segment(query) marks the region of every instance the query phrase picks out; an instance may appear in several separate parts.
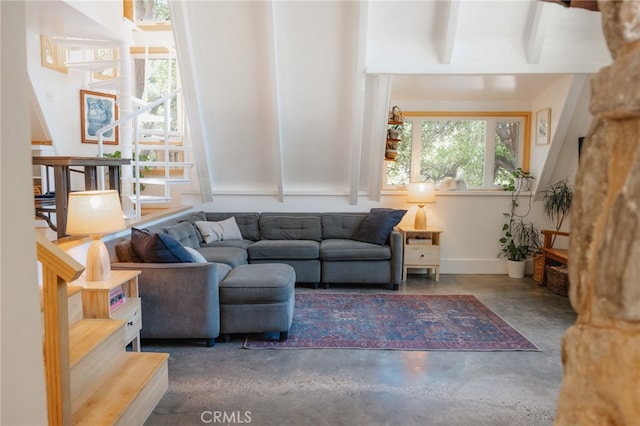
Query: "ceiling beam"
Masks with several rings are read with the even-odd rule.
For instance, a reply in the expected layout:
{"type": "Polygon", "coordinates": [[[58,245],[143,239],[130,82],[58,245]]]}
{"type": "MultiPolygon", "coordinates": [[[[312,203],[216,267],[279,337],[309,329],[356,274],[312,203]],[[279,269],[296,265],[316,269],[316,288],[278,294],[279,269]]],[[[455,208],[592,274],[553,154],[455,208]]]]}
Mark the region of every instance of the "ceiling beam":
{"type": "Polygon", "coordinates": [[[451,0],[447,3],[445,3],[446,11],[446,17],[444,21],[444,25],[442,37],[441,50],[441,63],[450,64],[452,60],[455,48],[457,32],[459,20],[459,15],[461,0],[451,0]]]}
{"type": "Polygon", "coordinates": [[[400,64],[396,62],[369,64],[366,69],[367,74],[466,74],[470,75],[487,74],[587,74],[595,74],[606,64],[600,63],[568,63],[564,64],[560,63],[539,64],[527,63],[466,63],[444,64],[423,63],[407,64],[400,64]]]}
{"type": "Polygon", "coordinates": [[[351,139],[350,192],[350,205],[357,205],[360,183],[360,176],[362,156],[363,120],[364,120],[365,74],[367,45],[368,17],[368,2],[359,2],[358,13],[359,20],[358,31],[358,39],[355,75],[354,112],[351,139]]]}
{"type": "Polygon", "coordinates": [[[527,22],[527,28],[524,39],[525,45],[525,53],[528,63],[533,64],[539,64],[544,45],[545,36],[552,12],[550,5],[548,3],[539,1],[532,2],[527,22]]]}
{"type": "Polygon", "coordinates": [[[270,14],[269,27],[270,47],[273,51],[271,56],[273,59],[272,70],[274,93],[275,98],[274,103],[276,119],[275,122],[275,134],[273,135],[276,141],[278,150],[277,178],[277,195],[279,203],[284,201],[284,181],[283,158],[284,154],[283,139],[283,128],[284,128],[282,108],[280,78],[278,39],[276,17],[276,1],[270,1],[270,14]]]}

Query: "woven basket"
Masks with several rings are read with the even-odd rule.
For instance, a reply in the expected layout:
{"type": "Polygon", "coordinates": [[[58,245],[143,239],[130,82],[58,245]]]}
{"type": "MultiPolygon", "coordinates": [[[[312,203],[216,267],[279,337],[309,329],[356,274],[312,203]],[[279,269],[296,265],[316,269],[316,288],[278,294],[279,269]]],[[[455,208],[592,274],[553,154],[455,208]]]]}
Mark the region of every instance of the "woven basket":
{"type": "Polygon", "coordinates": [[[544,278],[545,258],[543,254],[539,253],[533,256],[533,266],[534,266],[532,279],[541,286],[545,285],[544,278]]]}
{"type": "Polygon", "coordinates": [[[563,265],[564,266],[547,266],[546,269],[547,280],[546,281],[548,286],[550,290],[559,295],[566,296],[568,295],[569,284],[568,275],[568,271],[567,267],[563,265]]]}

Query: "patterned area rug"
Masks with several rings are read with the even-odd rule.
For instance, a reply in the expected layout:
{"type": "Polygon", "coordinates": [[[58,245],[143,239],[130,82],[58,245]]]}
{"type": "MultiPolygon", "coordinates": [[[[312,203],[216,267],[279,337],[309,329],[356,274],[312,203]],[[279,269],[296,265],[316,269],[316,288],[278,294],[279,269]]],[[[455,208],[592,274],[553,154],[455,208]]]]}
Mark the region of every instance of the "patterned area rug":
{"type": "Polygon", "coordinates": [[[537,347],[472,295],[405,295],[348,293],[344,294],[325,293],[321,294],[296,294],[293,320],[287,341],[279,342],[277,333],[254,334],[247,337],[244,347],[250,349],[289,349],[332,348],[411,350],[432,351],[540,351],[537,347]]]}

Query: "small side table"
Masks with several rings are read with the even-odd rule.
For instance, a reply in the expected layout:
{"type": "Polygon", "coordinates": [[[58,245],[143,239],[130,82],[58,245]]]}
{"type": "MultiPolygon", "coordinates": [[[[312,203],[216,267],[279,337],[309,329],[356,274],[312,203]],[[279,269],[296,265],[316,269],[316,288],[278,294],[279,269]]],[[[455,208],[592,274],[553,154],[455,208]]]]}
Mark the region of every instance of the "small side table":
{"type": "Polygon", "coordinates": [[[140,332],[142,323],[141,306],[141,300],[138,293],[138,277],[142,271],[134,270],[112,270],[110,279],[101,281],[87,281],[83,275],[72,284],[83,286],[82,293],[83,318],[92,318],[121,319],[126,320],[125,331],[125,345],[132,343],[132,350],[140,352],[140,332]]]}
{"type": "Polygon", "coordinates": [[[435,275],[435,281],[439,281],[439,270],[441,254],[440,249],[440,239],[441,229],[433,227],[427,227],[427,229],[416,229],[412,227],[400,226],[399,228],[403,236],[403,280],[407,280],[407,272],[408,268],[425,268],[430,272],[433,268],[435,275]]]}

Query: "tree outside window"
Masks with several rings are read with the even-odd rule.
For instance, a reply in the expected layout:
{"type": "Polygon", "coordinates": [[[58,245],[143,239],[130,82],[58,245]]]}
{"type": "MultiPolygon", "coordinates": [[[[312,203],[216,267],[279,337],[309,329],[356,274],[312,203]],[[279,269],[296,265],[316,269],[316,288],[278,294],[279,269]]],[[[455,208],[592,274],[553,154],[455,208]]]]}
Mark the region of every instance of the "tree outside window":
{"type": "MultiPolygon", "coordinates": [[[[150,103],[168,94],[177,87],[177,66],[175,58],[165,57],[148,58],[148,63],[142,58],[135,58],[133,62],[134,66],[135,82],[134,88],[135,96],[146,102],[150,103]],[[145,72],[145,67],[149,68],[145,72]]],[[[170,119],[170,131],[179,131],[181,126],[180,111],[178,103],[178,97],[171,98],[169,115],[170,119]]],[[[143,123],[143,128],[162,130],[164,126],[163,123],[165,104],[163,103],[149,111],[149,115],[158,117],[157,122],[149,121],[143,123]]]]}
{"type": "Polygon", "coordinates": [[[168,0],[134,0],[134,18],[136,22],[142,21],[151,23],[169,21],[170,19],[168,0]]]}
{"type": "Polygon", "coordinates": [[[421,117],[405,112],[404,136],[398,147],[397,162],[387,162],[385,187],[389,188],[407,185],[411,181],[434,181],[438,187],[441,182],[452,180],[467,188],[490,189],[501,186],[515,169],[522,166],[523,129],[526,116],[488,117],[449,117],[421,117]]]}

